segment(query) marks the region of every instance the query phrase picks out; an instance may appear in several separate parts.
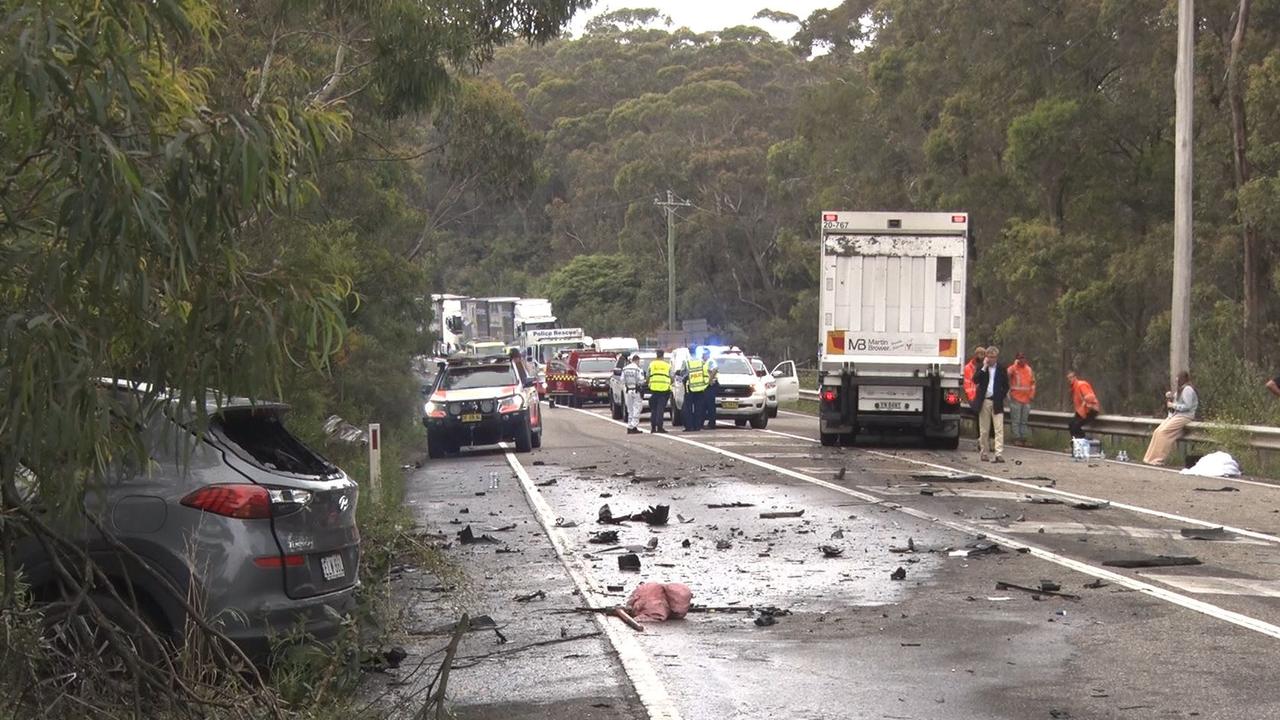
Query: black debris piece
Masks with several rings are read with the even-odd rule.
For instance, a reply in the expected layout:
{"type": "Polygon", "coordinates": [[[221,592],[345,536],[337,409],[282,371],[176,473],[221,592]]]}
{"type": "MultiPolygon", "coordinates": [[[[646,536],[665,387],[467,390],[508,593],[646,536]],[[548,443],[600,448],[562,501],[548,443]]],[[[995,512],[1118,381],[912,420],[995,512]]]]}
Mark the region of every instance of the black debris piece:
{"type": "Polygon", "coordinates": [[[1021,501],[1034,504],[1053,505],[1063,505],[1067,503],[1060,498],[1043,496],[1034,496],[1028,495],[1021,501]]]}
{"type": "Polygon", "coordinates": [[[1230,486],[1224,486],[1217,488],[1211,488],[1199,487],[1193,488],[1194,491],[1207,492],[1239,492],[1239,488],[1230,486]]]}
{"type": "Polygon", "coordinates": [[[765,512],[760,513],[759,517],[762,519],[773,519],[796,518],[802,517],[805,511],[803,510],[797,510],[795,511],[787,511],[765,512]]]}
{"type": "Polygon", "coordinates": [[[1214,528],[1183,528],[1180,532],[1181,536],[1186,538],[1211,541],[1228,540],[1232,540],[1236,538],[1234,534],[1226,531],[1223,527],[1218,527],[1214,528]]]}
{"type": "Polygon", "coordinates": [[[489,529],[493,532],[503,532],[513,530],[516,528],[516,524],[511,524],[503,526],[489,529]]]}
{"type": "Polygon", "coordinates": [[[536,487],[537,486],[542,487],[553,486],[557,484],[557,479],[553,478],[551,479],[534,483],[536,487]]]}
{"type": "Polygon", "coordinates": [[[1055,592],[1061,590],[1061,585],[1055,581],[1042,579],[1040,582],[1039,586],[1041,590],[1055,592]]]}
{"type": "Polygon", "coordinates": [[[1091,510],[1104,509],[1110,506],[1110,501],[1082,501],[1071,504],[1074,509],[1091,510]]]}
{"type": "Polygon", "coordinates": [[[598,465],[586,465],[580,466],[573,468],[579,471],[594,470],[598,469],[598,465]]]}
{"type": "Polygon", "coordinates": [[[754,625],[761,627],[768,627],[776,624],[777,622],[774,616],[770,614],[759,614],[754,620],[754,625]]]}
{"type": "Polygon", "coordinates": [[[844,539],[844,534],[842,529],[837,529],[830,534],[830,539],[844,539]]]}
{"type": "Polygon", "coordinates": [[[995,514],[978,516],[980,520],[998,520],[1007,519],[1011,516],[1007,513],[999,513],[995,514]]]}
{"type": "Polygon", "coordinates": [[[905,568],[899,566],[896,570],[891,573],[890,579],[896,581],[900,581],[905,580],[907,574],[905,568]]]}
{"type": "Polygon", "coordinates": [[[661,505],[651,506],[647,509],[638,513],[631,515],[629,519],[638,521],[642,521],[650,525],[657,526],[663,526],[668,523],[670,507],[667,505],[661,505]]]}
{"type": "Polygon", "coordinates": [[[636,475],[635,469],[630,469],[622,472],[613,473],[613,477],[617,478],[628,477],[632,477],[636,475]]]}
{"type": "Polygon", "coordinates": [[[565,528],[571,528],[578,527],[576,521],[568,521],[563,518],[557,518],[555,525],[556,527],[565,528]]]}
{"type": "Polygon", "coordinates": [[[1099,578],[1092,581],[1083,585],[1084,589],[1100,589],[1107,586],[1109,584],[1099,578]]]}
{"type": "Polygon", "coordinates": [[[922,487],[919,492],[920,495],[929,496],[935,496],[937,493],[937,488],[927,487],[922,487]]]}
{"type": "Polygon", "coordinates": [[[691,545],[691,541],[688,539],[684,539],[681,544],[683,548],[689,548],[691,545]]]}
{"type": "Polygon", "coordinates": [[[778,617],[791,615],[791,612],[774,606],[765,606],[751,609],[757,614],[754,622],[756,626],[765,627],[776,625],[778,617]]]}
{"type": "Polygon", "coordinates": [[[843,548],[830,545],[821,545],[819,548],[825,558],[836,558],[841,556],[844,552],[843,548]]]}
{"type": "Polygon", "coordinates": [[[727,540],[722,539],[716,541],[716,550],[723,550],[728,549],[732,547],[732,543],[727,540]]]}
{"type": "Polygon", "coordinates": [[[1051,478],[1041,475],[1035,475],[1031,476],[1018,476],[1011,478],[1013,480],[1031,482],[1054,482],[1051,478]]]}
{"type": "Polygon", "coordinates": [[[640,476],[639,475],[632,477],[631,484],[637,484],[649,482],[659,482],[665,479],[659,476],[640,476]]]}
{"type": "Polygon", "coordinates": [[[622,592],[625,590],[625,586],[621,585],[607,585],[606,588],[608,592],[622,592]]]}
{"type": "Polygon", "coordinates": [[[484,496],[487,494],[483,491],[476,491],[478,492],[474,492],[475,496],[484,496]]]}
{"type": "Polygon", "coordinates": [[[1102,566],[1117,567],[1130,569],[1137,568],[1191,566],[1202,564],[1200,560],[1193,556],[1143,555],[1135,555],[1103,560],[1102,566]]]}
{"type": "Polygon", "coordinates": [[[842,480],[845,478],[847,470],[843,465],[839,470],[836,475],[836,480],[842,480]]]}
{"type": "Polygon", "coordinates": [[[495,544],[500,542],[498,539],[486,534],[475,536],[469,524],[456,534],[460,544],[495,544]]]}
{"type": "Polygon", "coordinates": [[[651,551],[657,549],[659,542],[659,538],[655,536],[650,538],[646,544],[646,548],[651,551]]]}
{"type": "Polygon", "coordinates": [[[394,646],[383,653],[382,657],[385,662],[386,669],[395,669],[399,668],[401,664],[408,656],[407,651],[402,647],[398,646],[394,646]]]}
{"type": "Polygon", "coordinates": [[[619,532],[616,530],[606,530],[608,531],[592,532],[587,542],[594,544],[615,545],[619,542],[619,532]]]}
{"type": "Polygon", "coordinates": [[[460,515],[461,514],[469,514],[469,508],[464,507],[459,510],[460,515]]]}
{"type": "MultiPolygon", "coordinates": [[[[469,624],[471,630],[488,629],[498,627],[496,622],[490,615],[480,615],[471,618],[469,624]]],[[[453,625],[448,626],[452,629],[453,625]]]]}
{"type": "Polygon", "coordinates": [[[519,552],[519,551],[506,546],[494,550],[496,554],[513,554],[519,552]]]}
{"type": "Polygon", "coordinates": [[[598,510],[598,523],[603,524],[619,524],[626,518],[615,518],[612,513],[610,506],[607,503],[598,510]]]}
{"type": "Polygon", "coordinates": [[[604,498],[610,498],[613,496],[612,493],[608,492],[604,492],[600,493],[599,497],[604,498]]]}
{"type": "Polygon", "coordinates": [[[541,460],[536,460],[531,463],[534,466],[544,466],[545,462],[541,460]]]}
{"type": "Polygon", "coordinates": [[[641,562],[639,556],[633,553],[630,553],[618,556],[618,562],[619,570],[629,572],[639,572],[641,568],[641,562]]]}
{"type": "Polygon", "coordinates": [[[1079,596],[1073,594],[1060,592],[1055,590],[1039,589],[1001,581],[997,581],[996,586],[996,590],[1017,590],[1031,594],[1033,600],[1043,600],[1042,596],[1046,595],[1073,600],[1078,600],[1079,596]]]}
{"type": "Polygon", "coordinates": [[[707,504],[708,509],[720,509],[741,508],[754,507],[754,504],[741,502],[733,502],[731,503],[719,503],[707,504]]]}
{"type": "Polygon", "coordinates": [[[546,593],[542,589],[529,594],[517,596],[513,599],[517,602],[529,602],[535,600],[546,599],[546,593]]]}

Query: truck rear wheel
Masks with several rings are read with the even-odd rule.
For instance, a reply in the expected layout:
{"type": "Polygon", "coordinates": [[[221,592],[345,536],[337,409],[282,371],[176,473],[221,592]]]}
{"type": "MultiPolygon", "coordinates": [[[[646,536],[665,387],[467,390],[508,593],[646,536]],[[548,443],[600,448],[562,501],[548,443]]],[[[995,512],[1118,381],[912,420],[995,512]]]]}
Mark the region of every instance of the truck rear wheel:
{"type": "Polygon", "coordinates": [[[835,433],[820,432],[820,441],[823,446],[832,447],[837,445],[839,440],[839,435],[835,433]]]}
{"type": "Polygon", "coordinates": [[[927,443],[930,447],[947,450],[954,450],[958,449],[960,439],[958,435],[954,437],[937,437],[927,439],[927,443]]]}

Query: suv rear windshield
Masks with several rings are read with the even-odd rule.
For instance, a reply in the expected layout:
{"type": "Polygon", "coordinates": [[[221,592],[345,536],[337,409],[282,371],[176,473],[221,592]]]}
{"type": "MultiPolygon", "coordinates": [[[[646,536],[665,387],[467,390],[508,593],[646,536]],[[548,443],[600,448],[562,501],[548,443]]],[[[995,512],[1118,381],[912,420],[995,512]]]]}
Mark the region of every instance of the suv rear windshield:
{"type": "Polygon", "coordinates": [[[607,358],[599,357],[601,358],[586,358],[579,361],[577,371],[580,373],[598,373],[611,372],[615,364],[614,360],[607,358]]]}
{"type": "Polygon", "coordinates": [[[223,409],[213,420],[213,429],[251,457],[248,457],[265,468],[304,475],[323,476],[337,472],[337,468],[306,446],[284,427],[279,411],[245,408],[223,409]]]}
{"type": "Polygon", "coordinates": [[[519,384],[511,365],[497,365],[478,367],[456,367],[447,369],[441,383],[441,390],[462,390],[506,386],[519,384]]]}

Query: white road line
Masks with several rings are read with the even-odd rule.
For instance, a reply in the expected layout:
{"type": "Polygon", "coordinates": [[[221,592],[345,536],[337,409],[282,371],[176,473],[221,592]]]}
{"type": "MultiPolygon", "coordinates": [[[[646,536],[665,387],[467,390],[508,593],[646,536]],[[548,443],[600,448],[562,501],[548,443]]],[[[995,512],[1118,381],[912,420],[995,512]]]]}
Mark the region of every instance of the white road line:
{"type": "MultiPolygon", "coordinates": [[[[932,486],[935,493],[930,496],[936,499],[955,498],[969,498],[999,500],[1017,502],[1025,498],[1025,494],[1009,491],[987,490],[978,490],[932,486]]],[[[884,486],[860,485],[859,488],[879,495],[892,496],[922,496],[922,485],[910,486],[884,486]]]]}
{"type": "MultiPolygon", "coordinates": [[[[634,631],[618,620],[599,613],[592,613],[594,618],[608,638],[650,719],[655,720],[680,720],[681,716],[644,650],[634,635],[634,631]]],[[[507,462],[519,480],[530,505],[534,509],[560,560],[587,604],[593,607],[608,606],[614,604],[601,595],[578,555],[570,550],[561,531],[555,526],[556,515],[515,455],[504,442],[507,462]]],[[[588,411],[578,411],[601,418],[588,411]]]]}
{"type": "MultiPolygon", "coordinates": [[[[1219,481],[1249,485],[1274,490],[1280,490],[1280,483],[1259,481],[1242,478],[1211,478],[1199,476],[1184,476],[1177,468],[1147,465],[1143,463],[1129,462],[1124,462],[1112,459],[1104,459],[1100,462],[1124,467],[1168,474],[1174,474],[1183,477],[1199,478],[1203,480],[1219,481]]],[[[1061,458],[1068,453],[1040,448],[1025,447],[1018,450],[1021,451],[1052,455],[1061,458]]],[[[786,411],[780,411],[780,414],[811,420],[817,420],[816,415],[786,411]]],[[[1090,462],[1098,462],[1097,458],[1090,462]]]]}
{"type": "MultiPolygon", "coordinates": [[[[1092,576],[1273,638],[1280,639],[1280,626],[1276,625],[1195,599],[1137,579],[1061,555],[1054,552],[995,533],[986,528],[939,517],[911,508],[888,502],[873,495],[829,482],[789,469],[683,437],[664,435],[666,439],[702,449],[871,503],[877,503],[916,518],[971,535],[984,534],[987,539],[1015,550],[1025,548],[1031,555],[1067,568],[1088,576],[1092,576]]],[[[621,425],[625,424],[587,412],[583,412],[588,416],[621,425]]]]}
{"type": "MultiPolygon", "coordinates": [[[[931,462],[863,448],[853,450],[877,457],[948,472],[975,475],[990,481],[1025,488],[1036,494],[1051,494],[1091,503],[1107,502],[1111,507],[1169,520],[1211,528],[1221,527],[1230,532],[1248,537],[1273,543],[1280,543],[1280,536],[1273,535],[1211,521],[1207,521],[1112,500],[1079,494],[1026,482],[981,473],[931,462]]],[[[821,442],[815,439],[789,433],[769,430],[764,430],[760,432],[777,434],[814,443],[821,442]]]]}
{"type": "Polygon", "coordinates": [[[1245,596],[1280,597],[1280,582],[1275,581],[1240,578],[1189,576],[1155,573],[1141,573],[1143,576],[1194,594],[1203,594],[1245,596]]]}
{"type": "MultiPolygon", "coordinates": [[[[1026,521],[1003,524],[997,521],[978,521],[977,524],[997,531],[1016,534],[1047,534],[1109,536],[1120,536],[1138,539],[1153,539],[1174,542],[1205,542],[1205,541],[1183,536],[1180,529],[1162,528],[1151,528],[1102,524],[1096,525],[1072,522],[1048,522],[1026,521]]],[[[1229,539],[1215,540],[1214,543],[1268,546],[1267,542],[1246,538],[1237,537],[1229,539]]]]}

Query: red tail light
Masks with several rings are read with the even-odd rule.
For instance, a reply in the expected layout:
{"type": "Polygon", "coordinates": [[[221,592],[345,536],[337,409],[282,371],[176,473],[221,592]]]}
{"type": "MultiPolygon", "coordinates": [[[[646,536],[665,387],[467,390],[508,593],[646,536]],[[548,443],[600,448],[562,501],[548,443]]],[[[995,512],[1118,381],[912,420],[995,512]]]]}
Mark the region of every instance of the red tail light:
{"type": "Polygon", "coordinates": [[[960,396],[956,390],[947,390],[943,401],[948,405],[960,405],[960,396]]]}
{"type": "Polygon", "coordinates": [[[305,564],[305,557],[302,555],[287,555],[283,556],[275,555],[256,558],[253,561],[256,566],[266,569],[276,569],[284,567],[299,567],[305,564]]]}
{"type": "Polygon", "coordinates": [[[271,508],[270,495],[267,489],[261,486],[249,484],[223,484],[206,486],[188,495],[181,500],[182,505],[218,515],[242,519],[266,519],[271,517],[271,508]]]}
{"type": "Polygon", "coordinates": [[[834,403],[837,398],[837,390],[833,388],[827,388],[822,391],[821,396],[822,401],[826,403],[834,403]]]}

